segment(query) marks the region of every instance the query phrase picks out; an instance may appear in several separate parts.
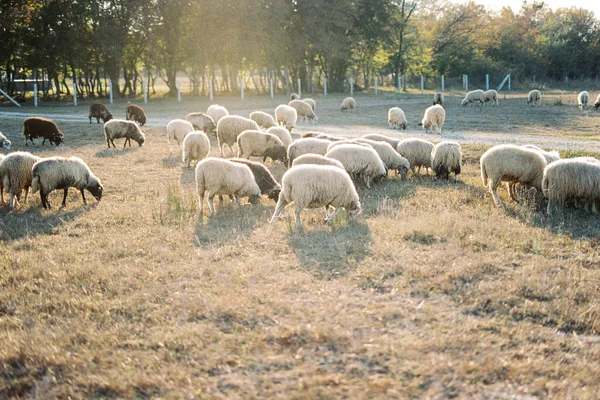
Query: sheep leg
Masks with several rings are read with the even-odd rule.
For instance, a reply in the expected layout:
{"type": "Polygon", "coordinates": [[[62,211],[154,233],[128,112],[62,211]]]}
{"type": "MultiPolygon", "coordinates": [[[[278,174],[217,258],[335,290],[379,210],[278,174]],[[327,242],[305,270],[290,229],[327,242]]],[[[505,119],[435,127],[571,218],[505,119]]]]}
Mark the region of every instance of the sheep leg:
{"type": "Polygon", "coordinates": [[[179,147],[180,153],[182,156],[183,152],[183,151],[179,142],[177,142],[178,147],[179,147]]]}
{"type": "Polygon", "coordinates": [[[42,207],[46,209],[51,209],[51,205],[48,200],[48,198],[49,192],[46,192],[42,190],[40,191],[40,195],[42,199],[42,207]]]}
{"type": "Polygon", "coordinates": [[[28,197],[29,191],[29,187],[27,187],[23,190],[25,191],[24,203],[27,204],[28,197]]]}
{"type": "Polygon", "coordinates": [[[46,139],[44,136],[42,145],[45,145],[45,141],[46,139]]]}
{"type": "Polygon", "coordinates": [[[62,203],[60,208],[65,208],[66,206],[66,200],[68,193],[68,188],[65,188],[64,190],[64,194],[62,203]]]}
{"type": "Polygon", "coordinates": [[[107,139],[107,146],[110,150],[110,139],[107,139]]]}
{"type": "Polygon", "coordinates": [[[202,218],[203,214],[203,204],[204,192],[200,193],[198,193],[198,199],[200,215],[200,218],[202,218]]]}
{"type": "Polygon", "coordinates": [[[15,200],[16,202],[15,195],[12,193],[10,193],[9,204],[9,209],[12,210],[14,209],[15,205],[15,200]]]}
{"type": "Polygon", "coordinates": [[[302,229],[303,227],[300,215],[302,210],[302,208],[298,205],[296,203],[295,208],[295,215],[296,225],[298,229],[302,229]]]}
{"type": "Polygon", "coordinates": [[[489,189],[492,195],[494,202],[496,206],[500,207],[502,204],[499,198],[497,191],[497,189],[499,182],[491,181],[489,183],[489,189]]]}
{"type": "Polygon", "coordinates": [[[552,209],[553,207],[552,202],[549,198],[547,206],[547,214],[549,217],[552,213],[552,209]]]}
{"type": "Polygon", "coordinates": [[[116,148],[116,146],[114,142],[114,139],[110,139],[111,142],[113,146],[113,148],[116,148]]]}
{"type": "Polygon", "coordinates": [[[87,201],[86,201],[84,193],[84,189],[80,189],[80,190],[82,197],[84,205],[87,205],[87,201]]]}
{"type": "Polygon", "coordinates": [[[238,208],[241,207],[241,202],[240,197],[236,196],[234,196],[235,200],[236,203],[238,208]]]}
{"type": "Polygon", "coordinates": [[[89,123],[92,124],[92,117],[89,117],[89,123]]]}
{"type": "Polygon", "coordinates": [[[339,213],[342,208],[340,207],[338,207],[330,214],[325,218],[325,223],[329,223],[335,216],[336,215],[339,213]]]}
{"type": "Polygon", "coordinates": [[[215,194],[210,193],[208,197],[208,203],[211,215],[214,215],[215,213],[214,198],[215,194]]]}
{"type": "Polygon", "coordinates": [[[275,221],[279,216],[287,204],[283,197],[283,196],[280,195],[275,209],[272,217],[269,223],[269,224],[273,224],[275,221]]]}

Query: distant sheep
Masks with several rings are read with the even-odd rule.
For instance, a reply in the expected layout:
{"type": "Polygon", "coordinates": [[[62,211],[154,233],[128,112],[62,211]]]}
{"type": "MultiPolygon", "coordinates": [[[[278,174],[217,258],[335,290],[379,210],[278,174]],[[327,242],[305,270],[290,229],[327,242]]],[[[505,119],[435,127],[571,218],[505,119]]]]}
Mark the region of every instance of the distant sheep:
{"type": "Polygon", "coordinates": [[[203,131],[207,135],[216,133],[216,124],[212,117],[205,113],[199,112],[194,112],[196,113],[191,113],[186,116],[186,120],[191,123],[195,130],[199,130],[203,131]]]}
{"type": "Polygon", "coordinates": [[[590,96],[588,92],[587,91],[583,91],[579,93],[577,98],[578,106],[581,109],[579,110],[584,110],[588,105],[590,96]]]}
{"type": "Polygon", "coordinates": [[[195,174],[200,212],[201,218],[203,214],[203,204],[204,194],[208,191],[208,203],[211,215],[215,213],[214,198],[215,195],[233,195],[239,207],[241,197],[249,197],[250,204],[258,204],[260,201],[261,191],[250,168],[246,165],[219,158],[208,157],[201,161],[196,165],[195,174]]]}
{"type": "Polygon", "coordinates": [[[215,124],[218,124],[221,118],[226,117],[224,116],[229,116],[229,112],[228,111],[225,107],[216,104],[208,107],[206,114],[212,118],[215,124]]]}
{"type": "Polygon", "coordinates": [[[443,106],[444,101],[444,97],[442,93],[438,92],[434,94],[433,103],[432,105],[438,105],[443,106]]]}
{"type": "Polygon", "coordinates": [[[176,141],[181,153],[183,152],[181,145],[186,135],[194,130],[193,125],[189,121],[181,119],[174,119],[169,122],[166,127],[167,137],[169,143],[170,155],[171,157],[172,153],[172,147],[173,141],[176,141]]]}
{"type": "MultiPolygon", "coordinates": [[[[483,184],[492,194],[494,202],[498,207],[502,205],[497,193],[497,187],[500,185],[501,181],[518,183],[529,187],[533,187],[541,191],[542,180],[545,168],[547,163],[544,157],[538,151],[514,145],[498,145],[491,148],[484,153],[480,160],[481,175],[483,184]]],[[[510,193],[512,199],[516,201],[512,194],[510,193]]]]}
{"type": "Polygon", "coordinates": [[[491,102],[492,105],[498,105],[498,94],[496,90],[491,89],[484,92],[485,100],[483,101],[487,104],[489,102],[491,102]]]}
{"type": "Polygon", "coordinates": [[[290,101],[295,100],[300,100],[301,98],[301,96],[300,95],[296,93],[292,93],[290,96],[290,101]]]}
{"type": "Polygon", "coordinates": [[[282,190],[270,223],[273,224],[287,205],[293,202],[295,206],[295,218],[297,227],[302,229],[302,223],[300,215],[303,209],[325,207],[327,215],[324,222],[329,222],[341,209],[345,209],[351,216],[359,214],[361,210],[361,205],[354,185],[347,173],[338,167],[317,165],[300,165],[292,168],[283,175],[282,182],[282,190]],[[329,215],[329,207],[334,207],[335,211],[329,215]]]}
{"type": "Polygon", "coordinates": [[[137,142],[139,146],[142,146],[145,141],[145,136],[138,125],[134,122],[125,120],[113,119],[104,124],[104,133],[108,148],[112,144],[113,148],[116,148],[114,141],[114,139],[125,138],[124,149],[128,142],[131,148],[131,139],[137,142]]]}
{"type": "Polygon", "coordinates": [[[42,145],[44,145],[47,138],[50,143],[59,146],[60,143],[64,143],[63,139],[64,135],[59,129],[54,121],[40,117],[28,117],[23,124],[23,136],[25,140],[26,147],[29,140],[34,145],[33,139],[41,137],[43,140],[42,145]]]}
{"type": "Polygon", "coordinates": [[[326,153],[325,156],[340,161],[350,176],[356,179],[364,179],[367,187],[371,188],[370,181],[377,182],[387,175],[387,169],[378,154],[373,148],[354,144],[346,144],[337,146],[326,153]]]}
{"type": "Polygon", "coordinates": [[[183,149],[182,154],[182,160],[188,169],[189,168],[192,160],[200,161],[208,156],[211,148],[208,136],[202,131],[194,131],[187,134],[184,139],[182,145],[183,149]]]}
{"type": "Polygon", "coordinates": [[[298,118],[296,109],[288,105],[283,104],[278,106],[275,110],[275,118],[279,126],[284,126],[290,133],[295,126],[298,118]]]}
{"type": "Polygon", "coordinates": [[[0,179],[2,182],[3,190],[7,192],[10,196],[9,203],[9,209],[12,210],[21,198],[21,194],[24,189],[25,197],[24,202],[27,203],[29,188],[32,184],[32,168],[35,163],[41,159],[41,158],[30,153],[17,151],[9,154],[0,162],[0,179]]]}
{"type": "Polygon", "coordinates": [[[297,118],[300,120],[311,121],[317,121],[318,119],[313,110],[311,106],[307,103],[301,100],[291,100],[288,105],[296,110],[297,114],[297,118]]]}
{"type": "Polygon", "coordinates": [[[314,111],[316,107],[316,102],[315,100],[310,98],[302,99],[302,101],[303,101],[311,106],[312,110],[314,111]]]}
{"type": "Polygon", "coordinates": [[[331,141],[323,139],[311,138],[302,138],[297,140],[290,145],[288,149],[288,166],[292,165],[295,158],[299,157],[301,155],[311,153],[315,154],[324,155],[327,153],[327,149],[331,141]]]}
{"type": "Polygon", "coordinates": [[[301,138],[316,138],[323,139],[331,141],[340,141],[347,140],[347,138],[342,136],[334,136],[326,134],[322,132],[308,132],[303,134],[302,133],[301,138]]]}
{"type": "Polygon", "coordinates": [[[238,158],[234,158],[229,160],[231,161],[247,165],[251,170],[262,194],[277,202],[281,191],[281,187],[277,181],[267,168],[262,163],[238,158]]]}
{"type": "Polygon", "coordinates": [[[462,152],[460,144],[458,142],[450,141],[442,141],[434,146],[431,155],[432,168],[437,178],[448,180],[450,173],[454,173],[456,182],[456,175],[460,174],[462,161],[462,152]]]}
{"type": "Polygon", "coordinates": [[[100,119],[102,119],[104,123],[110,121],[113,117],[109,110],[105,105],[98,103],[94,103],[90,105],[88,117],[89,117],[89,122],[91,125],[92,118],[96,118],[98,124],[100,119]]]}
{"type": "Polygon", "coordinates": [[[340,106],[340,111],[351,110],[355,109],[356,105],[356,102],[354,98],[350,97],[346,97],[342,102],[340,106]]]}
{"type": "Polygon", "coordinates": [[[6,138],[7,137],[3,135],[1,131],[0,134],[0,148],[4,149],[2,150],[10,151],[11,147],[11,141],[6,138]]]}
{"type": "Polygon", "coordinates": [[[595,110],[599,110],[597,109],[600,108],[600,93],[597,97],[596,102],[595,100],[594,106],[595,110]]]}
{"type": "Polygon", "coordinates": [[[249,130],[260,131],[260,128],[256,122],[240,116],[226,116],[221,119],[217,125],[217,136],[220,153],[223,157],[223,149],[226,144],[233,153],[233,145],[236,144],[238,137],[243,131],[249,130]]]}
{"type": "Polygon", "coordinates": [[[398,107],[393,107],[388,110],[388,123],[391,129],[401,129],[406,130],[407,126],[407,122],[404,111],[398,107]]]}
{"type": "Polygon", "coordinates": [[[592,202],[592,205],[600,200],[600,162],[589,161],[578,159],[563,159],[547,165],[544,171],[542,183],[542,188],[544,195],[548,198],[547,213],[549,216],[552,212],[552,208],[557,204],[564,206],[567,200],[573,200],[583,202],[592,202]]]}
{"type": "Polygon", "coordinates": [[[474,102],[478,102],[480,106],[484,104],[486,100],[485,94],[483,90],[475,90],[467,93],[464,99],[462,101],[460,105],[465,106],[474,102]]]}
{"type": "Polygon", "coordinates": [[[389,143],[395,150],[401,140],[399,139],[391,138],[391,137],[379,134],[367,134],[362,136],[363,139],[367,139],[377,141],[381,141],[389,143]]]}
{"type": "Polygon", "coordinates": [[[267,158],[271,158],[274,161],[280,161],[285,164],[287,163],[287,149],[279,138],[272,134],[266,133],[256,130],[246,130],[239,135],[237,139],[238,151],[238,157],[244,157],[248,158],[252,156],[256,156],[263,157],[263,163],[267,158]]]}
{"type": "Polygon", "coordinates": [[[270,134],[272,134],[276,136],[281,140],[287,150],[292,142],[292,138],[288,130],[282,127],[276,126],[274,127],[268,128],[266,132],[270,134]]]}
{"type": "Polygon", "coordinates": [[[75,157],[63,158],[65,157],[51,157],[39,161],[34,164],[32,168],[32,193],[39,191],[43,209],[50,209],[51,205],[48,199],[48,195],[54,190],[64,189],[64,194],[61,208],[66,206],[66,200],[69,188],[73,187],[79,190],[82,196],[83,203],[87,204],[84,192],[84,189],[90,192],[98,202],[102,199],[103,187],[99,178],[94,175],[89,167],[81,158],[75,157]]]}
{"type": "Polygon", "coordinates": [[[538,90],[531,90],[528,94],[527,106],[528,105],[532,106],[541,105],[541,100],[542,96],[540,91],[538,90]]]}
{"type": "Polygon", "coordinates": [[[375,141],[363,138],[356,138],[356,142],[370,145],[378,154],[388,170],[396,170],[399,175],[403,178],[405,178],[407,173],[410,168],[410,164],[407,159],[399,154],[389,143],[381,141],[375,141]]]}
{"type": "Polygon", "coordinates": [[[443,125],[445,121],[445,111],[443,107],[439,105],[435,105],[429,107],[425,110],[424,117],[419,125],[422,125],[426,132],[433,132],[434,129],[436,133],[441,135],[441,130],[443,125]]]}
{"type": "Polygon", "coordinates": [[[266,129],[273,127],[277,127],[278,126],[274,118],[270,114],[260,111],[255,111],[250,114],[249,118],[254,121],[260,126],[266,129]]]}
{"type": "Polygon", "coordinates": [[[308,153],[295,158],[292,164],[292,168],[298,165],[312,164],[313,165],[325,165],[334,166],[345,170],[344,166],[337,160],[323,156],[318,154],[308,153]]]}
{"type": "Polygon", "coordinates": [[[422,139],[410,138],[401,141],[396,148],[397,152],[408,160],[413,171],[414,172],[416,168],[419,174],[421,167],[425,167],[425,170],[428,175],[428,168],[431,168],[431,154],[435,145],[428,141],[422,139]]]}
{"type": "Polygon", "coordinates": [[[146,123],[147,119],[146,115],[143,109],[139,106],[132,104],[131,104],[126,107],[126,120],[131,120],[137,122],[142,126],[146,123]]]}

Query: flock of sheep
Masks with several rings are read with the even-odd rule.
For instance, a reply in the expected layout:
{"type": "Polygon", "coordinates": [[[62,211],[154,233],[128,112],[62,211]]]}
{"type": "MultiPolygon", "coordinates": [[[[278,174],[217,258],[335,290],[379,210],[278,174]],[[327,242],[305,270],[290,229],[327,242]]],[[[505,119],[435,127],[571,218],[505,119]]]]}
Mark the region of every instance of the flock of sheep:
{"type": "MultiPolygon", "coordinates": [[[[458,175],[461,171],[462,153],[460,143],[444,140],[436,144],[423,139],[411,138],[401,140],[378,134],[372,134],[357,138],[333,136],[320,132],[307,132],[294,141],[290,133],[299,121],[317,121],[315,101],[292,94],[290,103],[277,106],[273,115],[260,111],[252,112],[248,118],[230,114],[224,106],[212,105],[204,112],[191,113],[184,119],[174,119],[165,126],[171,155],[174,141],[179,147],[183,162],[188,169],[195,160],[195,178],[201,216],[205,193],[211,214],[215,213],[214,197],[219,196],[220,204],[226,194],[239,205],[242,198],[247,198],[251,204],[257,204],[263,194],[277,203],[271,221],[275,222],[287,204],[295,203],[296,224],[302,226],[300,214],[303,209],[325,207],[328,222],[343,208],[352,216],[361,212],[361,204],[355,186],[363,183],[368,189],[394,170],[402,180],[410,170],[419,175],[422,168],[433,170],[436,179],[449,179],[450,174],[458,175]],[[269,158],[272,163],[281,162],[288,168],[279,184],[263,163],[269,158]],[[211,147],[209,135],[216,135],[221,158],[208,157],[211,147]],[[237,158],[225,158],[225,145],[237,158]],[[262,162],[250,161],[249,157],[262,157],[262,162]]],[[[593,158],[561,159],[557,152],[547,152],[534,146],[499,145],[487,150],[480,160],[482,182],[492,194],[495,204],[501,206],[496,188],[504,181],[511,199],[516,200],[531,188],[548,197],[548,214],[556,204],[564,205],[570,202],[595,209],[600,200],[600,161],[593,158]]],[[[48,194],[54,190],[64,190],[63,207],[70,187],[78,188],[86,204],[84,190],[89,191],[98,201],[102,198],[103,186],[84,161],[76,157],[59,157],[41,158],[27,152],[13,152],[6,156],[0,155],[0,193],[4,203],[4,191],[10,195],[9,209],[15,208],[24,190],[26,203],[30,186],[33,193],[40,191],[42,207],[49,210],[48,194]]],[[[146,138],[140,127],[146,123],[145,111],[137,105],[127,105],[125,120],[114,119],[107,107],[101,104],[91,104],[88,120],[104,121],[104,133],[108,148],[115,147],[114,139],[125,138],[124,147],[133,140],[142,146],[146,138]]],[[[24,120],[23,133],[26,144],[37,137],[59,146],[65,136],[53,121],[38,116],[24,120]]],[[[425,130],[440,133],[445,120],[444,98],[441,93],[436,93],[431,107],[426,108],[421,124],[425,130]]],[[[485,103],[499,104],[497,91],[474,90],[468,93],[460,104],[485,103]]],[[[406,129],[407,121],[402,108],[394,107],[388,111],[388,123],[391,129],[406,129]]],[[[528,94],[528,104],[535,105],[541,103],[541,92],[534,90],[528,94]]],[[[353,110],[357,103],[351,96],[341,103],[340,110],[353,110]]],[[[590,95],[583,91],[578,97],[580,107],[586,106],[590,95]]],[[[10,151],[10,142],[0,132],[0,146],[10,151]]],[[[600,108],[600,95],[596,103],[600,108]]]]}

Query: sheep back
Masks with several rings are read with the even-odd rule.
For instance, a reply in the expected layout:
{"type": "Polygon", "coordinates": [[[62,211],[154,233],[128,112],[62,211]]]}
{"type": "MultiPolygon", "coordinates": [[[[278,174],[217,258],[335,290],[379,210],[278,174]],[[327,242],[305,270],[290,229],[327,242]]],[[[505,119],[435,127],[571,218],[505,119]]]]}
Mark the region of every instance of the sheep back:
{"type": "Polygon", "coordinates": [[[364,146],[352,144],[343,144],[333,148],[325,154],[325,156],[340,161],[346,170],[351,176],[356,177],[361,176],[365,178],[368,187],[370,187],[369,183],[371,179],[377,179],[386,175],[387,171],[383,162],[375,150],[369,146],[364,146]]]}
{"type": "Polygon", "coordinates": [[[277,123],[276,123],[274,118],[269,114],[261,111],[255,111],[250,114],[249,118],[254,121],[260,126],[264,128],[268,129],[272,127],[277,127],[277,123]]]}
{"type": "Polygon", "coordinates": [[[314,111],[316,107],[316,102],[315,100],[310,98],[302,99],[302,101],[303,101],[311,106],[312,110],[314,111]]]}
{"type": "Polygon", "coordinates": [[[264,158],[268,157],[275,161],[276,160],[282,161],[283,163],[287,163],[287,150],[281,140],[276,136],[272,134],[266,133],[256,130],[246,130],[239,135],[237,139],[238,151],[238,157],[243,157],[260,156],[264,158]]]}
{"type": "Polygon", "coordinates": [[[146,123],[147,119],[146,115],[142,107],[141,107],[137,105],[131,104],[126,107],[126,120],[129,120],[137,122],[142,126],[146,123]]]}
{"type": "Polygon", "coordinates": [[[349,109],[352,110],[356,107],[356,103],[355,99],[351,97],[346,97],[342,102],[340,106],[340,111],[344,111],[349,109]]]}
{"type": "Polygon", "coordinates": [[[182,146],[183,147],[182,156],[182,160],[189,169],[192,160],[201,160],[207,157],[211,149],[209,137],[202,131],[192,131],[184,138],[182,146]]]}
{"type": "Polygon", "coordinates": [[[363,138],[354,139],[359,143],[369,144],[378,154],[381,159],[384,163],[388,170],[391,169],[396,170],[404,177],[410,168],[410,164],[408,160],[397,152],[388,142],[371,140],[363,138]]]}
{"type": "Polygon", "coordinates": [[[458,142],[450,141],[442,141],[434,146],[431,155],[432,168],[438,178],[448,179],[450,173],[454,173],[456,177],[461,172],[462,154],[461,147],[458,142]]]}
{"type": "Polygon", "coordinates": [[[544,170],[547,164],[545,158],[538,152],[534,150],[514,145],[497,145],[487,150],[480,158],[480,166],[483,185],[494,191],[501,181],[520,183],[541,190],[542,181],[544,170]]]}
{"type": "Polygon", "coordinates": [[[137,142],[140,147],[145,143],[145,136],[144,134],[136,123],[132,121],[116,119],[112,119],[104,124],[104,132],[106,141],[109,148],[111,143],[115,148],[114,139],[126,138],[125,145],[129,139],[129,143],[132,139],[137,142]]]}
{"type": "Polygon", "coordinates": [[[389,143],[393,148],[396,148],[400,141],[399,139],[395,139],[384,135],[378,134],[368,134],[361,137],[364,139],[366,139],[374,141],[385,142],[389,143]]]}
{"type": "Polygon", "coordinates": [[[327,148],[331,142],[329,140],[312,138],[303,138],[297,140],[290,145],[288,149],[288,166],[292,165],[295,158],[299,157],[301,155],[309,153],[324,155],[327,153],[327,148]]]}
{"type": "Polygon", "coordinates": [[[564,205],[567,200],[572,199],[587,202],[600,200],[600,162],[594,161],[590,162],[580,158],[560,160],[547,165],[544,170],[542,184],[542,188],[544,195],[548,198],[551,203],[556,203],[564,205]]]}
{"type": "Polygon", "coordinates": [[[91,125],[92,118],[96,118],[98,124],[100,118],[105,123],[113,118],[113,117],[108,108],[104,105],[100,103],[94,103],[90,105],[88,117],[91,125]]]}
{"type": "Polygon", "coordinates": [[[166,127],[167,133],[167,137],[170,144],[172,144],[174,140],[179,144],[183,142],[183,140],[188,133],[194,131],[194,127],[189,121],[181,119],[174,119],[169,122],[166,127]]]}
{"type": "Polygon", "coordinates": [[[210,134],[216,132],[216,126],[215,122],[212,117],[204,113],[200,112],[194,112],[196,113],[191,113],[186,116],[186,120],[191,123],[195,130],[200,130],[207,134],[210,134]]]}
{"type": "Polygon", "coordinates": [[[281,140],[287,150],[292,142],[292,138],[288,130],[282,127],[277,126],[273,126],[275,127],[268,128],[266,132],[270,134],[272,134],[276,136],[281,140]]]}
{"type": "Polygon", "coordinates": [[[301,100],[293,100],[288,103],[288,105],[296,110],[298,118],[301,118],[309,120],[318,120],[318,119],[313,110],[311,106],[307,103],[301,100]]]}
{"type": "Polygon", "coordinates": [[[217,124],[217,135],[218,143],[221,155],[223,155],[223,149],[224,145],[228,145],[232,149],[237,140],[238,136],[244,131],[249,130],[260,131],[260,128],[257,123],[247,118],[239,116],[226,116],[221,118],[217,124]]]}
{"type": "Polygon", "coordinates": [[[465,97],[461,102],[461,106],[465,106],[474,102],[479,102],[480,106],[481,105],[485,102],[485,93],[483,90],[477,89],[479,90],[474,90],[467,93],[465,97]]]}
{"type": "Polygon", "coordinates": [[[228,110],[224,107],[217,104],[216,104],[209,106],[206,113],[208,115],[213,119],[215,124],[218,124],[221,118],[222,118],[229,115],[229,114],[228,110]]]}
{"type": "Polygon", "coordinates": [[[408,160],[413,170],[417,167],[431,168],[431,154],[434,147],[434,144],[426,140],[414,138],[409,139],[406,139],[399,142],[396,148],[397,152],[408,160]]]}
{"type": "Polygon", "coordinates": [[[344,166],[337,160],[333,159],[317,154],[308,153],[295,158],[292,164],[292,168],[298,165],[312,164],[313,165],[325,165],[334,166],[345,170],[344,166]]]}
{"type": "Polygon", "coordinates": [[[59,129],[57,125],[54,121],[41,117],[28,117],[23,124],[23,136],[27,145],[28,140],[33,143],[32,139],[41,137],[50,141],[51,144],[55,144],[57,146],[61,143],[63,143],[64,134],[59,129]]]}

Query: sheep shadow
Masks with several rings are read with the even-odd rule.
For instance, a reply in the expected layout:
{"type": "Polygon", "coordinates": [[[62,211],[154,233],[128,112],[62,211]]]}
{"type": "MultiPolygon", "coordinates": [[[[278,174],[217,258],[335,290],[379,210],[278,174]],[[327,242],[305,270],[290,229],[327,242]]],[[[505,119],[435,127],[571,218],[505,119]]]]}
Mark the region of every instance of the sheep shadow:
{"type": "Polygon", "coordinates": [[[369,254],[368,249],[372,240],[372,235],[367,224],[359,220],[338,225],[334,222],[332,226],[308,230],[296,229],[292,220],[288,240],[289,245],[293,248],[302,267],[312,272],[317,278],[328,280],[343,277],[349,272],[352,266],[364,260],[369,254]]]}
{"type": "Polygon", "coordinates": [[[367,188],[363,183],[356,186],[363,209],[362,216],[369,216],[374,215],[382,211],[386,206],[398,206],[403,201],[415,195],[416,191],[416,186],[414,182],[394,176],[394,177],[385,179],[375,184],[371,184],[371,188],[367,188]]]}
{"type": "Polygon", "coordinates": [[[182,168],[180,176],[180,183],[182,186],[186,186],[195,184],[195,169],[193,164],[190,168],[186,168],[184,165],[182,168]]]}
{"type": "Polygon", "coordinates": [[[104,148],[103,150],[99,150],[94,156],[100,158],[112,158],[122,156],[131,153],[139,151],[139,146],[136,145],[136,147],[116,148],[104,148]]]}
{"type": "Polygon", "coordinates": [[[59,211],[43,212],[39,206],[23,206],[27,209],[17,209],[10,212],[7,205],[0,209],[0,242],[7,242],[17,240],[26,237],[51,234],[60,226],[66,223],[74,220],[91,206],[80,206],[75,209],[67,211],[59,211]]]}
{"type": "Polygon", "coordinates": [[[171,155],[164,158],[163,157],[162,163],[163,167],[171,168],[180,167],[183,163],[181,154],[177,155],[171,155]]]}

